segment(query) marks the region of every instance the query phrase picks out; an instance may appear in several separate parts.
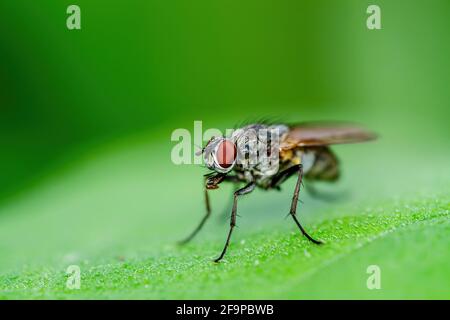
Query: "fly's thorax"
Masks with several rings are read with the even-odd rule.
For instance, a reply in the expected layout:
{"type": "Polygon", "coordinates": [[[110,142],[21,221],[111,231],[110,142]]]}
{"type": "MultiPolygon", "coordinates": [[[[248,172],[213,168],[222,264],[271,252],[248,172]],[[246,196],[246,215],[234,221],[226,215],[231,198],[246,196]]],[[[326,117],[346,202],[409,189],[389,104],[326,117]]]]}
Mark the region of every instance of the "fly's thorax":
{"type": "Polygon", "coordinates": [[[288,133],[288,127],[284,125],[276,125],[270,126],[257,124],[244,127],[235,131],[232,137],[236,144],[237,148],[237,156],[236,165],[242,170],[249,170],[253,171],[255,175],[269,175],[274,174],[278,171],[279,165],[279,154],[281,139],[288,133]]]}

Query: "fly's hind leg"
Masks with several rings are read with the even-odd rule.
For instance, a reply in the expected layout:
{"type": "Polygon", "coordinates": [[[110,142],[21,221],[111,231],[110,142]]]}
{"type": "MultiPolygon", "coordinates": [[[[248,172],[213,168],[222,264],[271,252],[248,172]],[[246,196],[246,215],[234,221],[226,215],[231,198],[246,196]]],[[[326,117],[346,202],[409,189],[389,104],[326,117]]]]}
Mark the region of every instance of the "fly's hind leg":
{"type": "Polygon", "coordinates": [[[291,205],[290,214],[302,233],[307,239],[316,244],[322,244],[322,242],[317,240],[316,240],[309,235],[302,226],[296,216],[296,212],[298,203],[300,190],[300,186],[302,185],[303,173],[303,168],[301,164],[300,164],[295,167],[298,171],[298,177],[291,205]]]}
{"type": "Polygon", "coordinates": [[[299,199],[300,188],[302,184],[303,176],[303,168],[302,164],[297,164],[285,170],[273,177],[272,181],[270,185],[270,188],[278,189],[282,183],[294,174],[298,173],[298,177],[291,205],[290,214],[304,236],[312,242],[316,244],[321,244],[322,242],[314,239],[307,233],[298,220],[296,216],[296,212],[299,199]]]}

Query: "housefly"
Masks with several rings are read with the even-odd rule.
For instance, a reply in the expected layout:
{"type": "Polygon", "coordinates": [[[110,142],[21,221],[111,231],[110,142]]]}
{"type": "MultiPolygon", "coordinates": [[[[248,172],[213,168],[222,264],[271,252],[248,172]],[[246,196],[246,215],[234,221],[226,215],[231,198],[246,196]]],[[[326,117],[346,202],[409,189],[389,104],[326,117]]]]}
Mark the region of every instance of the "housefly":
{"type": "Polygon", "coordinates": [[[199,232],[211,214],[208,190],[217,189],[222,182],[229,182],[239,185],[246,184],[234,193],[230,221],[230,226],[224,247],[219,257],[213,261],[219,262],[224,256],[229,245],[232,233],[236,223],[238,198],[251,192],[256,188],[267,190],[279,190],[282,183],[292,176],[297,178],[289,213],[302,234],[310,241],[315,244],[322,244],[322,242],[313,238],[303,227],[299,221],[296,214],[300,190],[304,178],[309,181],[336,181],[339,177],[339,164],[337,158],[331,150],[330,145],[337,144],[363,142],[375,139],[376,135],[356,125],[339,123],[305,123],[296,125],[274,124],[251,124],[235,130],[229,137],[212,137],[198,154],[203,156],[204,162],[211,172],[205,175],[204,193],[206,208],[206,213],[196,228],[182,243],[187,243],[199,232]]]}

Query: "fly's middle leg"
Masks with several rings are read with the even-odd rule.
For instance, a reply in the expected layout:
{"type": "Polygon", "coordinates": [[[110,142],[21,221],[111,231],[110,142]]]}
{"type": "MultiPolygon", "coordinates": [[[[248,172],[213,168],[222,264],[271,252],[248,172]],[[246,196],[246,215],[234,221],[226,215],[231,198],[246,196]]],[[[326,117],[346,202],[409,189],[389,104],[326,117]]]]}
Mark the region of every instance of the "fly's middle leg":
{"type": "Polygon", "coordinates": [[[225,223],[227,218],[228,218],[229,213],[232,208],[233,201],[234,197],[234,193],[239,189],[239,184],[238,184],[234,187],[233,192],[230,193],[230,201],[228,201],[226,206],[223,209],[220,215],[218,215],[218,217],[217,221],[220,223],[225,223]]]}
{"type": "Polygon", "coordinates": [[[237,201],[238,197],[249,193],[253,191],[254,190],[256,185],[252,182],[250,183],[244,187],[236,191],[234,194],[233,206],[231,214],[230,223],[230,228],[226,241],[225,245],[220,255],[217,259],[214,260],[214,262],[218,262],[222,259],[225,254],[229,244],[233,230],[236,225],[237,207],[237,201]]]}

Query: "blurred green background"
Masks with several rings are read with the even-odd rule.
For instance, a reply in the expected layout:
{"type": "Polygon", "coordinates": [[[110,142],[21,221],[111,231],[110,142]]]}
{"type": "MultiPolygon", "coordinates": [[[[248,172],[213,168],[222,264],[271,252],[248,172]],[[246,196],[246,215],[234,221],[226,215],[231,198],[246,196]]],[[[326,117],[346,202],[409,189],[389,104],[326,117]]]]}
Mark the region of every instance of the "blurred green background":
{"type": "MultiPolygon", "coordinates": [[[[312,120],[344,120],[360,122],[380,134],[379,143],[340,147],[338,153],[348,174],[341,184],[352,194],[349,212],[355,214],[368,203],[395,203],[395,197],[439,199],[438,212],[448,214],[449,193],[450,43],[450,4],[447,0],[343,1],[142,1],[59,1],[1,0],[0,5],[0,255],[0,292],[25,297],[53,297],[60,283],[45,286],[37,280],[44,274],[60,274],[69,262],[90,261],[98,266],[111,263],[117,256],[144,259],[189,231],[201,214],[201,175],[205,170],[193,166],[177,167],[170,162],[170,133],[177,128],[193,129],[193,120],[203,120],[203,127],[228,128],[248,119],[271,117],[289,122],[312,120]],[[71,3],[81,6],[82,30],[66,29],[66,9],[71,3]],[[366,9],[369,4],[379,4],[382,14],[382,30],[368,30],[366,9]]],[[[265,231],[276,221],[285,216],[283,211],[274,215],[271,210],[286,211],[282,204],[291,196],[289,186],[283,196],[265,205],[263,197],[245,206],[265,231]]],[[[312,201],[308,211],[324,213],[305,218],[311,222],[326,220],[329,205],[312,201]]],[[[213,253],[219,251],[227,228],[221,225],[204,232],[215,239],[213,253]]],[[[197,297],[196,293],[181,295],[158,295],[153,291],[149,297],[197,297]]],[[[217,209],[228,200],[228,196],[216,196],[217,209]]],[[[80,297],[100,297],[99,292],[93,289],[80,297]]],[[[200,246],[193,251],[202,256],[200,246]]],[[[448,264],[447,251],[442,262],[448,264]]],[[[348,297],[360,297],[359,292],[348,297]]]]}

